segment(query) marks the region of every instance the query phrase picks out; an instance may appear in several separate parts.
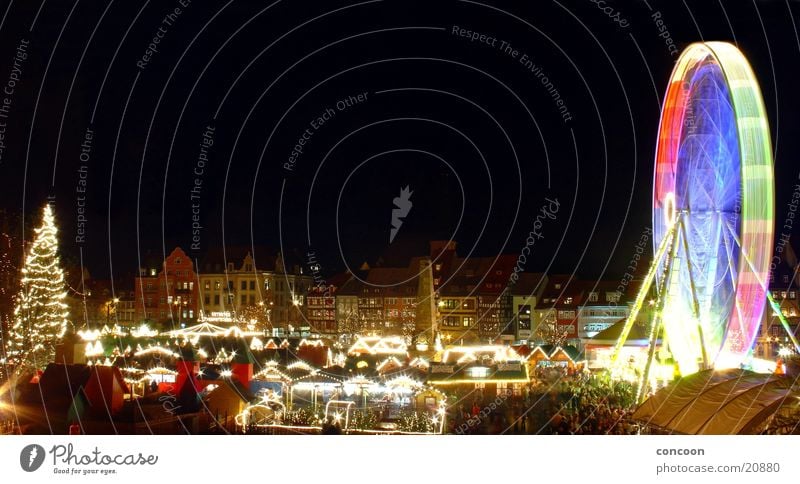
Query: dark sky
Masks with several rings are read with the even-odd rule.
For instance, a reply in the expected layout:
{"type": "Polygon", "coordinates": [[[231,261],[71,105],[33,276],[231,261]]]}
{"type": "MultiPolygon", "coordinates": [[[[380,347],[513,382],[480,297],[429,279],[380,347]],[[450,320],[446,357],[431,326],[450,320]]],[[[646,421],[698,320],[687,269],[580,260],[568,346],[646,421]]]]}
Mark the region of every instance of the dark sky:
{"type": "Polygon", "coordinates": [[[105,277],[134,270],[139,252],[170,250],[177,244],[198,258],[211,246],[255,244],[314,251],[325,272],[373,259],[388,249],[394,199],[408,185],[413,205],[392,245],[434,238],[457,239],[462,254],[519,253],[546,200],[559,200],[558,212],[543,222],[527,269],[573,272],[596,277],[620,277],[650,219],[652,168],[660,104],[674,61],[666,38],[681,48],[696,40],[734,40],[748,57],[761,83],[776,148],[777,218],[781,220],[799,169],[797,72],[800,50],[796,30],[800,4],[793,1],[606,1],[610,17],[591,0],[553,2],[373,1],[193,2],[165,21],[180,1],[47,2],[20,0],[0,6],[0,86],[8,81],[21,40],[30,42],[11,101],[0,168],[2,206],[18,212],[23,205],[28,223],[48,196],[55,197],[65,257],[82,257],[93,274],[105,277]],[[77,244],[80,168],[87,166],[85,241],[77,244]],[[192,188],[199,183],[200,249],[192,250],[192,188]],[[214,130],[202,176],[194,174],[208,125],[214,130]],[[484,44],[452,33],[455,26],[489,36],[484,44]],[[545,75],[568,109],[565,117],[541,79],[545,75]],[[284,166],[305,131],[307,140],[289,172],[284,166]],[[79,159],[87,128],[93,132],[88,162],[79,159]],[[142,61],[161,26],[161,37],[152,56],[142,61]],[[652,13],[659,12],[666,28],[661,37],[652,13]],[[329,109],[333,112],[323,124],[310,124],[329,109]],[[502,49],[504,41],[517,51],[516,57],[502,49]]]}

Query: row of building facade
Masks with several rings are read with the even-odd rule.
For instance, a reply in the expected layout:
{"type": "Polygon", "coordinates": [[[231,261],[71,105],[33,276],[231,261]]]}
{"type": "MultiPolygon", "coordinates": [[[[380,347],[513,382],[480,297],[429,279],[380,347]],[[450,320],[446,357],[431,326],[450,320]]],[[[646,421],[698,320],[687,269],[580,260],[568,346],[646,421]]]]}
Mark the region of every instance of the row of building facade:
{"type": "Polygon", "coordinates": [[[162,259],[145,257],[132,285],[93,280],[87,275],[73,283],[73,314],[79,327],[102,324],[139,325],[145,322],[162,328],[190,326],[202,319],[231,318],[277,333],[303,333],[335,338],[344,335],[399,335],[430,342],[437,337],[444,343],[536,341],[541,322],[551,326],[552,331],[543,331],[540,340],[557,333],[571,344],[604,329],[628,315],[628,295],[619,293],[617,285],[610,282],[590,283],[571,276],[516,272],[516,256],[461,257],[453,241],[432,241],[428,253],[410,257],[401,265],[363,266],[354,271],[323,278],[314,263],[286,263],[281,254],[249,249],[230,249],[209,254],[201,260],[192,259],[179,247],[162,259]]]}
{"type": "MultiPolygon", "coordinates": [[[[454,241],[432,241],[428,253],[409,257],[403,264],[364,266],[354,271],[322,278],[314,261],[287,263],[280,254],[246,248],[222,250],[195,261],[177,247],[162,261],[146,257],[130,289],[112,289],[108,283],[87,282],[81,294],[90,295],[95,305],[87,304],[87,298],[77,298],[76,308],[88,325],[115,323],[128,326],[149,322],[163,328],[193,325],[200,319],[234,318],[278,335],[296,333],[332,338],[357,335],[403,335],[410,341],[453,343],[523,342],[582,346],[583,342],[627,317],[638,287],[637,279],[623,284],[617,280],[585,281],[569,275],[515,272],[516,258],[509,255],[465,258],[458,254],[454,241]]],[[[800,295],[797,268],[783,263],[771,276],[770,289],[794,331],[800,320],[800,295]]],[[[766,357],[788,343],[788,336],[771,306],[765,312],[757,352],[766,357]]]]}

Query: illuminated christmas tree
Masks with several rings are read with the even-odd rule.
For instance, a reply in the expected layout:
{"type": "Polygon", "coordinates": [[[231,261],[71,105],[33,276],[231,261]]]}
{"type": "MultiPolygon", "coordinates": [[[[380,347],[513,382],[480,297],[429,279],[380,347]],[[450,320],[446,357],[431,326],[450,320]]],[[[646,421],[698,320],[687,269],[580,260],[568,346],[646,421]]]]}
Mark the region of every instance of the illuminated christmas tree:
{"type": "Polygon", "coordinates": [[[6,355],[10,363],[16,367],[19,374],[29,373],[44,367],[54,360],[56,344],[66,331],[68,314],[67,306],[64,300],[66,295],[64,275],[59,262],[57,230],[51,205],[47,204],[44,209],[43,221],[41,226],[35,230],[35,237],[26,256],[22,271],[21,287],[14,313],[14,320],[7,343],[6,355]]]}

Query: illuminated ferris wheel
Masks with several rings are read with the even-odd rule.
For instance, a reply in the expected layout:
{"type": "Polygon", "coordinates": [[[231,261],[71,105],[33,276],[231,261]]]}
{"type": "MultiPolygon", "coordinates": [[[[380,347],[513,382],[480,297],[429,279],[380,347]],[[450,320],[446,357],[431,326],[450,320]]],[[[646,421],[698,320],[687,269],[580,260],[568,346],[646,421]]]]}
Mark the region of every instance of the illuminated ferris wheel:
{"type": "Polygon", "coordinates": [[[683,52],[673,71],[662,109],[657,147],[653,195],[654,261],[641,289],[616,350],[623,344],[640,308],[653,285],[657,292],[647,373],[652,360],[656,334],[663,334],[665,345],[681,373],[685,375],[703,368],[728,368],[743,365],[750,355],[768,295],[765,287],[772,255],[774,220],[773,172],[769,128],[761,95],[755,76],[743,54],[731,44],[719,42],[693,43],[683,52]]]}

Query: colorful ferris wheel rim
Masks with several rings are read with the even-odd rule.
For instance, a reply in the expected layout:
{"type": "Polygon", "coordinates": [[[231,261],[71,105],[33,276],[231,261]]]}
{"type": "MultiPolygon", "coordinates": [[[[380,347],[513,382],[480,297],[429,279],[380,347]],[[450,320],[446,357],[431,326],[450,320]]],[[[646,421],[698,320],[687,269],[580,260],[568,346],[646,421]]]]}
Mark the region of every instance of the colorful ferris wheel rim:
{"type": "MultiPolygon", "coordinates": [[[[772,156],[768,123],[758,83],[745,57],[734,45],[721,42],[693,43],[682,53],[673,71],[662,109],[656,155],[653,201],[654,244],[656,248],[675,222],[675,245],[667,259],[674,262],[669,283],[664,285],[662,314],[667,344],[681,372],[687,374],[696,371],[703,360],[716,368],[737,367],[746,362],[753,346],[766,301],[764,285],[771,262],[774,224],[774,206],[772,156]]],[[[659,282],[666,272],[666,259],[659,268],[659,282]]]]}

